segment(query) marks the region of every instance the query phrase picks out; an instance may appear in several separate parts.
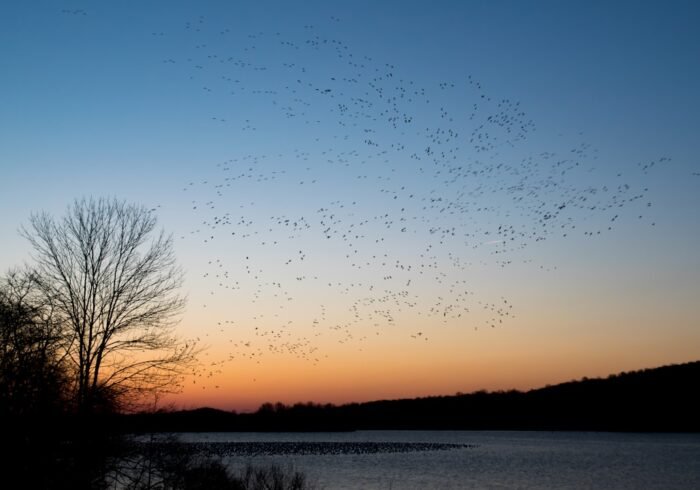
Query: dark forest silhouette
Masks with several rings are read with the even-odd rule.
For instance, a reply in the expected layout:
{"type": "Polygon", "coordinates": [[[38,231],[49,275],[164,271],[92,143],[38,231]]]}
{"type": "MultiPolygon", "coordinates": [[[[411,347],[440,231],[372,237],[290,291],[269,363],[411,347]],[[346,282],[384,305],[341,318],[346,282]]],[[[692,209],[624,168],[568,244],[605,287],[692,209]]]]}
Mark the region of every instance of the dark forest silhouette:
{"type": "Polygon", "coordinates": [[[125,429],[136,431],[328,431],[386,429],[463,430],[572,430],[595,431],[700,431],[700,406],[693,388],[700,377],[700,361],[611,375],[607,378],[583,379],[523,392],[514,390],[493,392],[481,391],[468,394],[346,404],[340,406],[303,403],[291,405],[265,403],[254,413],[238,413],[206,408],[186,411],[132,414],[121,418],[125,429]]]}

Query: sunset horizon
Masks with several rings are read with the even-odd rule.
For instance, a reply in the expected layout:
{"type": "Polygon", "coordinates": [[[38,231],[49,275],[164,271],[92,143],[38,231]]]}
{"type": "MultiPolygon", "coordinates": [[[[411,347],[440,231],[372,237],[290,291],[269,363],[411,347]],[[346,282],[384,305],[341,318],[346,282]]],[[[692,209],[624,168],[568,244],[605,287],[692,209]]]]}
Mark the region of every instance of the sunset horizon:
{"type": "Polygon", "coordinates": [[[166,410],[194,410],[202,408],[209,408],[240,413],[254,413],[263,405],[281,403],[289,406],[297,404],[336,405],[433,397],[438,397],[485,392],[519,391],[525,392],[563,383],[588,379],[600,379],[626,372],[638,371],[672,365],[683,364],[697,361],[697,359],[677,360],[671,364],[640,366],[633,366],[608,372],[592,373],[588,372],[574,373],[570,376],[554,376],[530,383],[510,384],[506,381],[489,385],[474,383],[472,388],[468,383],[464,383],[465,388],[450,391],[451,385],[442,390],[430,388],[423,390],[409,388],[402,391],[393,386],[391,390],[376,390],[365,396],[352,396],[353,390],[335,387],[331,389],[320,387],[321,397],[313,397],[313,392],[302,392],[297,397],[296,392],[287,395],[287,390],[282,391],[282,395],[263,399],[256,397],[241,400],[239,392],[228,395],[224,393],[209,399],[199,396],[196,402],[189,403],[184,395],[164,396],[158,408],[166,410]],[[336,391],[342,391],[337,396],[330,395],[336,391]]]}

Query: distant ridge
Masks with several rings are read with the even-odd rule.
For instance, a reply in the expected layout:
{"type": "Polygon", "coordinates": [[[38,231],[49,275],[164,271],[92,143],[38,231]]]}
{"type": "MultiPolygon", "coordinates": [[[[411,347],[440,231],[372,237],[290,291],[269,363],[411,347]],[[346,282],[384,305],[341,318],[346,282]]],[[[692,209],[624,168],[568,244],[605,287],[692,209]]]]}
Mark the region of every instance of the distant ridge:
{"type": "Polygon", "coordinates": [[[437,430],[568,430],[591,431],[655,431],[700,432],[700,404],[697,391],[700,386],[700,361],[615,374],[606,378],[582,379],[523,392],[514,390],[492,392],[482,391],[466,394],[345,404],[339,406],[308,403],[290,406],[265,403],[256,413],[240,414],[209,408],[186,411],[133,414],[121,417],[121,422],[132,431],[305,431],[404,429],[437,430]]]}

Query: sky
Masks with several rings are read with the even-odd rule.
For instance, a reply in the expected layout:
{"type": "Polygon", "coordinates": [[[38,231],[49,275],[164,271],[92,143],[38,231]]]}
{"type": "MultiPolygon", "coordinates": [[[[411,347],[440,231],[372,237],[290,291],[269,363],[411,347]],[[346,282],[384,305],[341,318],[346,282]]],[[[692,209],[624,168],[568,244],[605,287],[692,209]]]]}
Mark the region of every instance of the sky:
{"type": "Polygon", "coordinates": [[[4,5],[0,32],[0,270],[32,261],[28,244],[17,232],[33,212],[48,211],[59,217],[76,197],[111,196],[154,209],[164,230],[174,236],[176,258],[187,274],[182,292],[189,298],[177,332],[205,348],[198,371],[185,380],[182,392],[165,400],[175,406],[252,410],[265,401],[333,403],[519,388],[700,359],[700,260],[697,253],[700,230],[700,94],[700,9],[696,2],[501,1],[265,2],[241,1],[25,1],[4,5]]]}

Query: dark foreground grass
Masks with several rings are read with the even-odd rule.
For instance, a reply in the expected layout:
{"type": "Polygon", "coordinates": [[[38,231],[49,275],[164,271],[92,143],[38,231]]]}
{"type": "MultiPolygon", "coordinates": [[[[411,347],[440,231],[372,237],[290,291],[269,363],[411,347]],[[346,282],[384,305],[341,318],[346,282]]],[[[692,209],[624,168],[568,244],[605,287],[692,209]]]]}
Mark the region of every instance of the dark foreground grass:
{"type": "Polygon", "coordinates": [[[228,468],[220,459],[194,451],[186,444],[169,442],[168,444],[140,445],[134,450],[114,461],[106,478],[107,488],[131,490],[317,490],[316,486],[309,482],[305,474],[292,468],[275,465],[258,466],[249,463],[241,469],[234,471],[228,468]]]}
{"type": "Polygon", "coordinates": [[[172,490],[315,490],[315,486],[311,485],[303,473],[290,469],[285,469],[277,465],[263,466],[256,466],[249,464],[237,472],[230,471],[225,465],[218,461],[208,460],[171,472],[154,471],[141,473],[137,478],[129,477],[120,479],[121,484],[116,484],[114,488],[122,488],[126,490],[149,490],[153,489],[172,490]]]}

